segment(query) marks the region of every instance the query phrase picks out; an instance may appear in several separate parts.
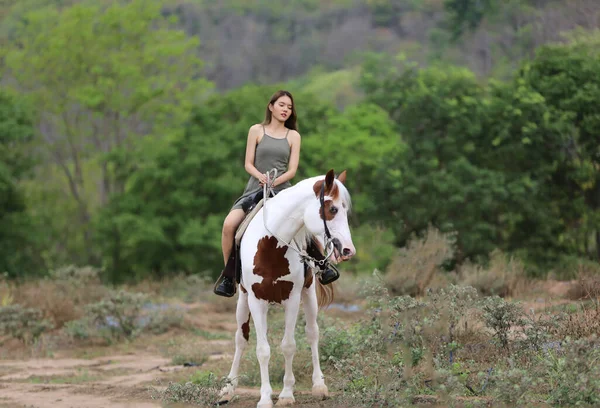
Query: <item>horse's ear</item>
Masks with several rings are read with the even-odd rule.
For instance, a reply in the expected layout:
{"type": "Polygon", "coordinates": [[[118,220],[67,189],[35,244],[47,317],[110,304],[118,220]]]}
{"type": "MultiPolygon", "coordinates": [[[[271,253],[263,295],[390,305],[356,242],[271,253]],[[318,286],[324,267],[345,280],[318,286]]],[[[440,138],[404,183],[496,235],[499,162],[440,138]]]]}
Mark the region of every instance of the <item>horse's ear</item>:
{"type": "Polygon", "coordinates": [[[330,169],[327,173],[325,179],[325,191],[330,191],[332,187],[334,182],[335,174],[333,169],[330,169]]]}
{"type": "Polygon", "coordinates": [[[337,177],[337,179],[343,184],[345,184],[346,180],[346,170],[343,170],[337,177]]]}

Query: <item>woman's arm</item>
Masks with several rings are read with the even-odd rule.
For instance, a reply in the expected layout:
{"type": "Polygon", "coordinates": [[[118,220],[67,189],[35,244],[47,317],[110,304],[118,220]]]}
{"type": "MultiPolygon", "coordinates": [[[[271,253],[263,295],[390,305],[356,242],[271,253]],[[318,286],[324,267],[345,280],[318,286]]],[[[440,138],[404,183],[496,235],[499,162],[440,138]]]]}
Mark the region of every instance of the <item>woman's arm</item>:
{"type": "Polygon", "coordinates": [[[301,141],[301,138],[299,133],[295,131],[290,131],[288,138],[291,142],[291,148],[290,157],[288,165],[288,170],[275,179],[273,186],[276,186],[284,183],[292,179],[295,175],[298,167],[301,141]]]}
{"type": "Polygon", "coordinates": [[[255,154],[256,146],[258,142],[258,137],[260,134],[260,125],[253,125],[249,130],[247,141],[246,151],[245,158],[245,170],[252,176],[258,179],[263,184],[266,180],[266,176],[258,171],[254,165],[255,154]]]}

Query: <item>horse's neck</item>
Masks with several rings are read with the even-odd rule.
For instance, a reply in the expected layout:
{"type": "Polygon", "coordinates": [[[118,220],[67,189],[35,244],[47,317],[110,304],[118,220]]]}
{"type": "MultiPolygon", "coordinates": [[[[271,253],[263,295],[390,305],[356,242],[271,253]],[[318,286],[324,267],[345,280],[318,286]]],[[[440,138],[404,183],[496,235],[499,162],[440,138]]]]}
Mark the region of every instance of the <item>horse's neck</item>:
{"type": "Polygon", "coordinates": [[[298,235],[302,235],[305,230],[303,217],[306,203],[311,198],[309,194],[302,194],[302,191],[292,191],[284,190],[274,197],[267,200],[265,204],[266,210],[263,207],[263,217],[265,217],[267,229],[282,240],[288,243],[295,239],[298,235]]]}

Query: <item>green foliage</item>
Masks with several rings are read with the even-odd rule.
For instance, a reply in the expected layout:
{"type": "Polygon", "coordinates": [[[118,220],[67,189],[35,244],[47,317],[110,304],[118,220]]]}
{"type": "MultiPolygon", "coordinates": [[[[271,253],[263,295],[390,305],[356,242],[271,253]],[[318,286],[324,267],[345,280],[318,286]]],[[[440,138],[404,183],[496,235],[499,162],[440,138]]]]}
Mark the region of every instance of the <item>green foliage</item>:
{"type": "Polygon", "coordinates": [[[521,304],[496,298],[481,298],[473,287],[450,286],[442,290],[430,290],[420,299],[390,296],[384,288],[376,284],[367,288],[369,295],[368,317],[349,327],[342,327],[336,322],[329,322],[322,344],[327,350],[337,343],[341,349],[327,361],[333,363],[332,384],[340,392],[334,397],[337,403],[346,406],[407,406],[425,402],[445,405],[487,406],[501,404],[533,405],[541,401],[554,405],[579,404],[584,406],[597,404],[598,370],[598,338],[594,335],[573,341],[571,333],[556,331],[564,322],[561,311],[548,311],[536,316],[531,313],[525,316],[521,304]]]}
{"type": "Polygon", "coordinates": [[[143,306],[147,299],[145,295],[140,293],[130,293],[122,290],[112,294],[99,302],[86,306],[86,313],[89,317],[91,322],[102,326],[107,326],[113,335],[118,338],[123,337],[127,338],[136,336],[139,332],[140,328],[137,322],[141,314],[143,306]]]}
{"type": "Polygon", "coordinates": [[[33,215],[27,207],[25,192],[19,182],[31,175],[31,170],[34,164],[32,157],[27,154],[27,147],[34,137],[34,131],[30,111],[25,103],[4,90],[0,90],[0,272],[7,273],[12,277],[35,273],[44,264],[37,252],[36,224],[33,215]]]}
{"type": "Polygon", "coordinates": [[[569,125],[562,128],[565,135],[561,148],[565,158],[554,181],[554,188],[562,192],[559,203],[563,213],[562,217],[566,223],[579,225],[573,231],[571,244],[574,252],[584,253],[589,247],[589,235],[595,234],[596,259],[600,254],[600,182],[600,156],[598,152],[598,142],[597,131],[599,124],[600,82],[597,73],[600,68],[600,34],[596,32],[590,35],[575,35],[571,44],[540,47],[535,58],[522,69],[519,78],[538,92],[545,99],[550,114],[561,118],[569,125]]]}
{"type": "Polygon", "coordinates": [[[35,199],[65,191],[71,195],[49,215],[45,209],[40,210],[54,226],[50,230],[57,240],[65,241],[63,231],[70,231],[66,246],[79,256],[78,263],[97,263],[98,252],[93,248],[90,222],[97,207],[105,204],[112,194],[118,194],[124,190],[119,178],[123,163],[109,159],[143,148],[142,141],[168,138],[179,133],[192,105],[200,100],[209,86],[205,80],[196,76],[203,62],[193,54],[199,43],[197,39],[188,37],[161,14],[162,1],[113,2],[109,5],[86,2],[61,10],[51,8],[31,11],[23,16],[14,41],[6,56],[7,73],[15,79],[10,83],[25,93],[35,106],[39,114],[35,119],[42,132],[34,146],[42,155],[44,188],[35,186],[35,199]],[[58,215],[57,221],[51,221],[51,215],[58,215]]]}
{"type": "Polygon", "coordinates": [[[419,71],[409,66],[402,72],[377,72],[378,67],[368,66],[363,83],[371,100],[388,111],[409,148],[404,159],[396,154],[390,154],[381,169],[378,178],[378,192],[379,214],[390,214],[382,219],[393,225],[399,243],[404,243],[411,233],[423,231],[430,223],[443,232],[458,231],[456,255],[459,259],[484,255],[494,249],[500,231],[496,214],[504,210],[503,202],[508,198],[505,177],[501,172],[486,168],[475,161],[474,157],[482,153],[480,136],[484,131],[483,127],[486,114],[486,106],[484,102],[485,90],[467,70],[459,68],[430,68],[419,71]]]}
{"type": "Polygon", "coordinates": [[[180,326],[183,320],[183,314],[178,310],[153,306],[149,301],[148,296],[142,293],[133,293],[122,290],[112,292],[102,300],[85,306],[86,316],[79,321],[71,322],[67,328],[67,332],[77,338],[85,338],[100,335],[110,342],[114,340],[130,339],[136,337],[144,331],[159,334],[165,332],[170,328],[180,326]]]}
{"type": "Polygon", "coordinates": [[[149,154],[138,157],[138,168],[124,176],[125,192],[111,201],[100,213],[97,220],[98,242],[104,252],[104,263],[115,280],[131,277],[141,277],[151,273],[160,276],[177,271],[188,273],[203,273],[208,270],[215,274],[222,264],[220,236],[223,221],[234,200],[242,193],[248,176],[243,168],[247,130],[261,118],[270,94],[266,88],[249,87],[224,95],[214,96],[196,108],[185,131],[149,154]]]}
{"type": "Polygon", "coordinates": [[[26,344],[31,344],[37,340],[43,333],[53,328],[52,324],[43,318],[43,313],[39,310],[31,308],[25,308],[17,304],[17,305],[0,306],[0,332],[4,335],[9,335],[21,341],[26,344]]]}
{"type": "MultiPolygon", "coordinates": [[[[430,225],[445,233],[454,233],[453,258],[444,264],[445,269],[469,261],[485,264],[494,250],[523,259],[525,272],[541,276],[552,270],[564,277],[580,257],[600,259],[600,163],[597,152],[599,43],[597,33],[571,35],[568,43],[545,46],[508,82],[482,81],[474,71],[449,65],[441,54],[442,64],[421,68],[389,55],[408,47],[407,43],[378,56],[351,55],[356,48],[337,50],[334,30],[360,14],[379,30],[375,36],[364,27],[364,42],[374,49],[389,50],[382,43],[404,32],[409,43],[420,17],[433,16],[466,41],[477,40],[485,30],[485,53],[497,72],[504,69],[495,54],[498,46],[510,67],[532,49],[536,18],[556,6],[550,2],[508,1],[337,1],[290,0],[275,9],[266,1],[187,2],[149,1],[108,2],[29,0],[3,4],[3,82],[21,93],[31,104],[0,94],[0,139],[0,267],[13,277],[70,264],[101,266],[111,281],[175,274],[213,276],[222,268],[220,235],[223,219],[249,178],[243,167],[247,129],[261,119],[267,99],[276,88],[288,88],[295,93],[302,137],[301,159],[297,179],[346,168],[354,205],[351,221],[360,255],[345,267],[353,272],[388,268],[396,246],[405,246],[412,236],[422,238],[430,225]],[[255,61],[207,34],[207,23],[229,28],[229,18],[251,24],[261,43],[269,70],[261,70],[255,61]],[[230,54],[244,60],[247,74],[270,86],[247,85],[230,93],[206,95],[210,85],[202,76],[207,70],[227,72],[230,54]],[[297,65],[308,64],[316,54],[328,55],[311,72],[291,82],[273,84],[297,65]],[[199,57],[220,48],[229,50],[228,58],[215,58],[208,68],[199,57]],[[332,30],[331,41],[322,42],[318,34],[306,34],[313,25],[319,33],[332,30]],[[285,52],[301,56],[302,61],[277,60],[285,52]],[[34,178],[28,179],[32,158],[39,159],[34,178]],[[347,65],[366,59],[362,73],[347,65]],[[503,28],[510,34],[505,42],[496,38],[503,28]],[[198,10],[205,12],[199,29],[198,10]],[[355,87],[359,75],[363,93],[355,87]]],[[[480,273],[478,287],[501,292],[513,285],[507,280],[496,286],[480,273]]],[[[465,55],[445,41],[452,58],[465,55]]],[[[229,83],[247,83],[229,72],[229,83]]],[[[344,44],[359,41],[347,36],[344,44]]]]}
{"type": "MultiPolygon", "coordinates": [[[[185,132],[167,141],[155,150],[122,160],[138,163],[135,169],[124,175],[125,192],[111,201],[100,213],[95,223],[100,247],[104,255],[104,264],[114,280],[145,276],[149,273],[160,276],[176,271],[214,275],[222,268],[221,241],[222,223],[233,202],[242,192],[249,176],[244,169],[244,159],[248,128],[263,118],[265,106],[275,87],[248,86],[222,95],[214,95],[195,109],[185,132]]],[[[302,136],[301,159],[296,180],[326,173],[331,167],[340,172],[345,169],[348,173],[347,184],[352,193],[355,225],[366,214],[374,210],[372,197],[374,193],[372,179],[381,159],[391,151],[402,151],[402,145],[397,139],[384,111],[372,104],[359,104],[340,113],[331,104],[319,101],[315,95],[293,91],[299,117],[299,129],[302,136]],[[357,157],[359,149],[366,154],[357,157]]]]}
{"type": "Polygon", "coordinates": [[[445,0],[444,6],[448,14],[449,24],[452,28],[453,38],[458,38],[466,31],[472,31],[479,27],[481,22],[488,14],[492,14],[497,6],[497,1],[493,0],[445,0]]]}
{"type": "MultiPolygon", "coordinates": [[[[455,261],[484,260],[496,248],[516,253],[526,260],[529,272],[540,274],[547,268],[560,269],[558,265],[569,257],[585,255],[589,250],[588,239],[593,229],[587,221],[595,220],[595,212],[585,210],[594,197],[573,189],[573,167],[581,160],[568,153],[564,146],[579,146],[575,141],[568,142],[573,130],[572,113],[556,111],[532,80],[532,68],[524,67],[523,76],[506,83],[481,84],[468,70],[453,67],[417,69],[412,65],[379,57],[366,63],[361,82],[369,100],[386,109],[408,147],[402,158],[392,154],[378,170],[377,203],[379,220],[392,225],[399,244],[404,244],[412,233],[422,234],[430,223],[443,232],[457,231],[455,261]],[[586,227],[575,230],[572,225],[581,225],[584,219],[586,227]]],[[[598,172],[590,160],[588,179],[580,180],[593,193],[598,172]]],[[[585,78],[577,86],[586,90],[585,78]]]]}
{"type": "Polygon", "coordinates": [[[509,336],[511,329],[520,322],[523,314],[522,307],[517,303],[508,302],[497,296],[485,298],[484,303],[482,308],[483,312],[483,317],[487,327],[488,327],[494,331],[494,335],[497,339],[500,345],[505,348],[509,348],[509,336]]]}
{"type": "Polygon", "coordinates": [[[393,127],[384,110],[373,104],[361,103],[349,107],[340,114],[334,114],[320,120],[319,127],[316,134],[311,134],[303,140],[302,165],[301,177],[307,177],[325,173],[329,168],[333,168],[337,171],[347,170],[347,186],[352,195],[353,211],[355,215],[354,221],[360,220],[376,210],[376,196],[377,192],[374,184],[377,169],[384,158],[389,156],[402,157],[405,147],[393,127]]]}
{"type": "Polygon", "coordinates": [[[227,383],[226,379],[215,376],[212,372],[198,371],[190,377],[189,381],[182,383],[169,382],[164,390],[159,390],[151,386],[151,397],[155,400],[160,400],[166,403],[184,403],[208,407],[217,405],[220,397],[219,392],[227,383]]]}
{"type": "Polygon", "coordinates": [[[551,351],[540,357],[541,362],[547,373],[549,394],[548,402],[555,405],[562,405],[566,404],[595,406],[600,403],[600,396],[598,392],[600,384],[600,349],[597,336],[590,339],[566,340],[564,346],[564,353],[551,351]]]}

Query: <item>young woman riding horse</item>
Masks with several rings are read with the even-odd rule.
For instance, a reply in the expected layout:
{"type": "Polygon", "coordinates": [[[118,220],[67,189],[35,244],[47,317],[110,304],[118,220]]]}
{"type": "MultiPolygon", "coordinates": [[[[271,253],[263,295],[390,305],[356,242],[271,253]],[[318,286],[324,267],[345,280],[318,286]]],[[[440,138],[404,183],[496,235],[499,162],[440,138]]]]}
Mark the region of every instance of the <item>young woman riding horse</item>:
{"type": "MultiPolygon", "coordinates": [[[[288,91],[280,90],[272,95],[266,108],[264,121],[260,124],[253,125],[249,130],[246,149],[245,162],[245,169],[251,175],[242,196],[235,201],[223,224],[222,235],[222,249],[225,267],[215,285],[214,293],[221,296],[230,297],[234,295],[236,290],[235,273],[235,259],[233,259],[235,233],[251,207],[262,198],[263,186],[267,181],[266,173],[275,168],[279,175],[272,184],[272,189],[275,194],[291,186],[290,180],[295,176],[299,161],[301,138],[297,130],[297,117],[292,95],[288,91]]],[[[339,278],[339,273],[335,267],[325,263],[322,267],[320,278],[321,283],[328,284],[339,278]]],[[[310,255],[318,259],[322,256],[317,246],[313,244],[306,250],[310,255]]]]}
{"type": "Polygon", "coordinates": [[[328,396],[328,388],[320,366],[318,309],[333,302],[333,291],[321,284],[315,277],[315,268],[305,268],[305,263],[318,264],[322,261],[307,254],[308,245],[315,242],[325,254],[323,263],[337,263],[349,260],[356,254],[348,221],[351,205],[350,192],[345,188],[346,170],[337,175],[332,168],[325,176],[317,176],[303,180],[288,188],[268,200],[250,221],[240,243],[241,277],[236,312],[235,350],[227,384],[221,389],[219,405],[231,401],[235,395],[240,376],[240,362],[250,339],[250,319],[254,325],[256,337],[256,357],[260,367],[261,387],[257,408],[272,408],[273,404],[269,365],[271,350],[268,337],[268,312],[270,305],[283,306],[285,316],[284,333],[280,346],[285,362],[285,370],[282,389],[278,396],[277,407],[294,404],[295,378],[293,372],[293,361],[296,351],[295,331],[300,305],[304,308],[306,338],[311,350],[313,371],[312,376],[312,396],[320,399],[328,396]]]}

